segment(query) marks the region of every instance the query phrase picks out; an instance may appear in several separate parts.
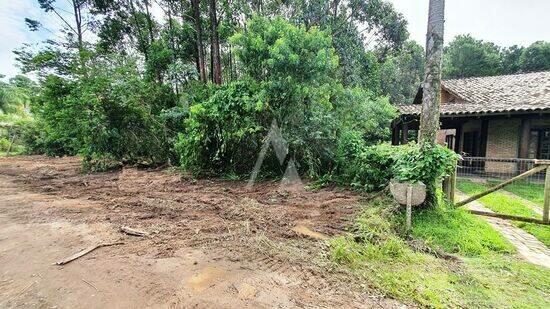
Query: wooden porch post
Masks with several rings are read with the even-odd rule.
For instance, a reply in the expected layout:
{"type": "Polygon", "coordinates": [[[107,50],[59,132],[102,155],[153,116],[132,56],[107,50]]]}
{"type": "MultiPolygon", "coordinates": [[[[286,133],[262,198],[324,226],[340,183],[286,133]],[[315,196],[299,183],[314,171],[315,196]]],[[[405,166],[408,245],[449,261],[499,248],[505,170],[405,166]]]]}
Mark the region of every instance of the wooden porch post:
{"type": "Polygon", "coordinates": [[[404,122],[403,122],[402,126],[402,130],[401,143],[403,144],[407,144],[408,142],[408,123],[404,122]]]}
{"type": "Polygon", "coordinates": [[[454,151],[457,153],[460,153],[462,149],[461,145],[462,141],[462,124],[460,124],[455,130],[455,147],[454,151]]]}
{"type": "Polygon", "coordinates": [[[531,126],[531,120],[529,119],[522,119],[521,126],[520,138],[519,153],[519,158],[526,158],[528,157],[529,145],[529,141],[531,126]]]}
{"type": "MultiPolygon", "coordinates": [[[[528,158],[529,146],[529,142],[531,127],[531,120],[526,118],[521,120],[521,129],[520,134],[519,145],[518,158],[528,158]]],[[[525,170],[529,168],[525,163],[521,161],[517,163],[518,174],[525,170]]]]}
{"type": "Polygon", "coordinates": [[[395,120],[393,124],[392,122],[392,145],[398,145],[399,143],[399,137],[400,139],[399,130],[399,125],[398,125],[395,120]]]}

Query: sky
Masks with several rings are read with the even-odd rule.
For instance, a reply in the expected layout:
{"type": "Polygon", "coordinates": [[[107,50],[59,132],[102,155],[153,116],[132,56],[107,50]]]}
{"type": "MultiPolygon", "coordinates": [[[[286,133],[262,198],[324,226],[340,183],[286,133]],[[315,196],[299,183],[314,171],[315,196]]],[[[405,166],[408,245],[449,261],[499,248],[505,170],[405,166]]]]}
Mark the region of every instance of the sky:
{"type": "MultiPolygon", "coordinates": [[[[501,46],[521,45],[526,46],[537,40],[550,41],[550,0],[446,0],[446,10],[445,41],[449,41],[457,35],[471,33],[475,38],[491,41],[501,46]]],[[[12,51],[26,43],[38,43],[47,39],[52,39],[60,35],[61,23],[54,15],[41,11],[36,0],[0,0],[0,74],[12,77],[19,72],[12,51]],[[30,32],[24,22],[25,17],[40,20],[48,30],[42,30],[35,32],[30,32]]],[[[401,12],[408,21],[411,38],[424,45],[426,31],[428,7],[429,0],[388,0],[393,4],[397,11],[401,12]]],[[[67,0],[58,0],[56,5],[66,8],[67,0]]]]}
{"type": "MultiPolygon", "coordinates": [[[[526,46],[538,40],[550,41],[550,0],[445,0],[445,41],[449,42],[456,36],[460,34],[470,34],[476,38],[493,42],[501,46],[521,45],[526,46]]],[[[424,45],[427,26],[429,0],[388,0],[393,4],[395,9],[406,17],[411,38],[424,45]]]]}

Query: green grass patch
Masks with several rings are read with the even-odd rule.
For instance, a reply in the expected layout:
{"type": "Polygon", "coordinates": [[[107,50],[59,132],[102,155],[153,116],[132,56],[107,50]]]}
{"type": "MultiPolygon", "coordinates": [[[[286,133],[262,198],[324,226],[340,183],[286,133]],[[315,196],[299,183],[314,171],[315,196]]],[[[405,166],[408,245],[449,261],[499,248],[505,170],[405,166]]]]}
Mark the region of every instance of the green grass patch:
{"type": "Polygon", "coordinates": [[[425,240],[430,244],[439,246],[448,252],[455,253],[466,256],[476,256],[491,253],[489,252],[512,253],[515,249],[501,234],[496,231],[486,222],[478,218],[461,208],[453,208],[440,206],[435,209],[430,209],[419,211],[414,213],[412,235],[416,238],[420,238],[425,240]]]}
{"type": "Polygon", "coordinates": [[[396,211],[397,206],[387,197],[378,197],[365,205],[351,227],[348,235],[329,240],[329,257],[336,264],[361,280],[367,281],[367,285],[402,301],[415,303],[422,306],[439,308],[450,307],[509,307],[538,308],[550,306],[550,270],[523,262],[508,253],[513,251],[510,245],[480,219],[460,210],[451,210],[442,208],[413,213],[414,220],[413,237],[424,239],[428,244],[441,247],[458,255],[468,255],[459,261],[440,259],[428,254],[413,250],[404,239],[401,230],[403,215],[396,211]],[[491,245],[483,245],[487,241],[491,245]]]}
{"type": "MultiPolygon", "coordinates": [[[[503,188],[505,190],[519,196],[536,204],[542,207],[544,203],[544,184],[529,183],[522,181],[517,181],[503,188]]],[[[490,185],[495,185],[499,183],[498,181],[489,181],[490,185]]]]}
{"type": "MultiPolygon", "coordinates": [[[[479,202],[488,208],[495,212],[504,214],[527,217],[541,218],[541,216],[534,211],[520,200],[504,194],[500,193],[497,191],[483,197],[479,199],[479,202]]],[[[524,222],[512,221],[514,225],[533,235],[547,246],[550,246],[550,226],[524,222]]],[[[486,185],[465,180],[462,180],[457,183],[457,188],[461,191],[469,195],[471,195],[482,192],[488,188],[486,185]]]]}

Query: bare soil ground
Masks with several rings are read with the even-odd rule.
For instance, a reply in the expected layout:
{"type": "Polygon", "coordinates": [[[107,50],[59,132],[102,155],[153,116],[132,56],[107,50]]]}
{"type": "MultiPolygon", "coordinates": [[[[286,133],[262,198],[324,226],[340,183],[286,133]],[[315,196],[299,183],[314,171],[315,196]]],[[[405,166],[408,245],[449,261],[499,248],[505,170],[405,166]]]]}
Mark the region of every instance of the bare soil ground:
{"type": "Polygon", "coordinates": [[[296,227],[330,236],[339,234],[353,214],[360,197],[349,192],[325,189],[308,191],[280,191],[278,182],[263,182],[248,190],[242,181],[194,180],[166,170],[143,170],[125,167],[122,171],[86,175],[81,173],[79,158],[50,158],[39,156],[0,158],[0,307],[69,308],[134,308],[139,307],[172,308],[373,307],[402,307],[398,302],[376,295],[375,291],[367,292],[331,266],[321,255],[326,251],[324,243],[292,231],[296,227]],[[122,245],[100,248],[62,267],[52,264],[91,245],[122,240],[122,245]],[[119,232],[120,225],[151,232],[151,237],[133,237],[119,232]]]}

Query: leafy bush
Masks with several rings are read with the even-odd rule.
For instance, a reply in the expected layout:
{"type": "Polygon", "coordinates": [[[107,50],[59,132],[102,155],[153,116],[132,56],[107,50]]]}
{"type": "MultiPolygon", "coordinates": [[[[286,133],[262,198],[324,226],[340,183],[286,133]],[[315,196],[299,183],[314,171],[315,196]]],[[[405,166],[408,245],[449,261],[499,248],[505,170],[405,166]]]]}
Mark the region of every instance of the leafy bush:
{"type": "Polygon", "coordinates": [[[339,141],[338,150],[338,163],[336,172],[338,181],[342,184],[347,184],[357,189],[364,190],[369,192],[379,190],[386,186],[389,181],[392,177],[392,166],[394,163],[392,153],[396,148],[387,144],[383,144],[376,146],[367,147],[366,143],[361,133],[357,131],[349,131],[343,133],[339,141]]]}
{"type": "Polygon", "coordinates": [[[254,162],[252,158],[256,158],[266,131],[265,109],[265,101],[257,83],[251,80],[242,80],[224,86],[217,90],[207,101],[191,106],[189,110],[189,117],[185,121],[185,129],[180,133],[175,147],[180,156],[180,162],[183,167],[195,173],[212,173],[216,174],[233,173],[239,174],[251,172],[254,162]]]}
{"type": "Polygon", "coordinates": [[[422,182],[426,184],[435,182],[450,174],[455,167],[459,156],[451,150],[445,147],[438,145],[433,146],[428,144],[420,146],[414,143],[411,143],[400,147],[400,151],[395,152],[394,156],[395,164],[393,168],[394,172],[394,177],[398,180],[405,181],[422,182]]]}
{"type": "MultiPolygon", "coordinates": [[[[378,98],[368,91],[356,88],[345,88],[333,78],[338,60],[333,51],[330,35],[313,27],[309,30],[295,26],[280,18],[269,20],[258,16],[250,22],[245,31],[235,35],[231,39],[244,74],[239,80],[217,88],[207,87],[189,93],[189,118],[184,121],[184,127],[176,146],[183,167],[197,173],[248,175],[251,171],[273,120],[276,120],[288,147],[289,153],[287,160],[291,158],[297,163],[299,172],[315,177],[333,170],[338,157],[338,141],[343,133],[353,131],[368,145],[382,141],[389,137],[389,125],[396,112],[386,98],[378,98]]],[[[281,175],[286,167],[280,165],[273,152],[269,150],[262,166],[262,174],[281,175]]]]}
{"type": "Polygon", "coordinates": [[[358,132],[351,131],[343,133],[339,141],[338,152],[338,167],[336,171],[337,181],[343,184],[351,184],[353,187],[367,191],[374,191],[384,188],[392,178],[402,181],[422,182],[426,184],[434,183],[451,173],[456,164],[458,157],[454,152],[443,146],[420,146],[414,143],[400,146],[392,146],[388,144],[382,144],[374,146],[367,146],[362,136],[358,132]]]}
{"type": "Polygon", "coordinates": [[[9,139],[5,137],[0,137],[0,151],[3,152],[7,151],[10,146],[11,143],[9,139]]]}
{"type": "Polygon", "coordinates": [[[136,62],[120,62],[114,57],[98,57],[88,69],[90,74],[75,81],[51,75],[44,79],[40,95],[32,105],[32,109],[37,121],[28,127],[24,139],[32,152],[42,152],[49,155],[71,155],[80,154],[84,156],[84,163],[88,167],[95,162],[103,162],[102,156],[108,161],[112,160],[127,163],[135,163],[158,164],[166,162],[170,149],[165,128],[158,116],[163,109],[173,107],[175,103],[174,97],[170,89],[165,86],[148,82],[138,74],[136,62]]]}

